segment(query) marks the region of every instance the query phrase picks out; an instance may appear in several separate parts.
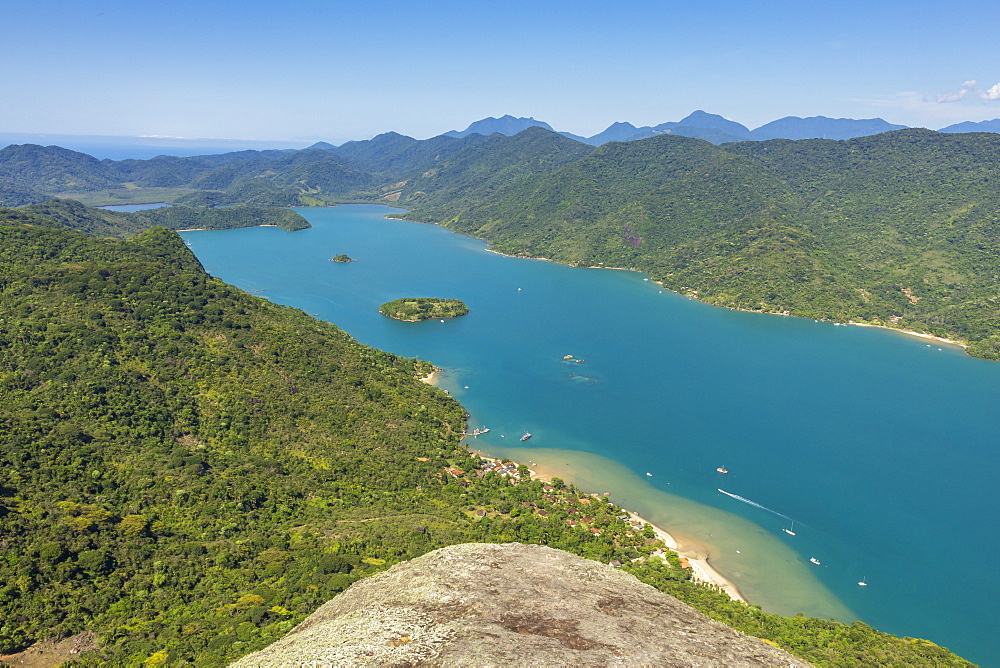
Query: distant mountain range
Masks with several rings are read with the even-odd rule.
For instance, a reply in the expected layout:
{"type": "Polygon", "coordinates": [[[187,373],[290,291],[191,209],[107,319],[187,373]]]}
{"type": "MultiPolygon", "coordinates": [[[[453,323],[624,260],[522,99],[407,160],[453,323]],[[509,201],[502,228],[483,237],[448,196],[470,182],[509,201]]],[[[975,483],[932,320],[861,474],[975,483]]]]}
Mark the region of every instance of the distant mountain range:
{"type": "Polygon", "coordinates": [[[979,132],[985,132],[1000,133],[1000,118],[978,122],[967,121],[951,125],[940,129],[939,132],[954,133],[979,132]]]}
{"type": "MultiPolygon", "coordinates": [[[[1000,133],[959,133],[910,128],[839,141],[824,139],[751,141],[754,132],[803,132],[800,122],[815,119],[785,119],[755,131],[713,114],[697,112],[680,121],[642,129],[620,123],[605,131],[604,137],[626,136],[634,129],[653,137],[594,146],[534,124],[511,136],[498,132],[415,139],[391,131],[366,140],[293,151],[248,151],[183,158],[162,156],[147,160],[103,160],[55,146],[15,145],[0,149],[0,206],[40,203],[55,195],[94,204],[161,201],[193,207],[268,206],[319,206],[351,201],[390,204],[406,209],[411,219],[435,223],[489,241],[495,250],[585,266],[638,267],[667,288],[718,305],[847,322],[853,320],[922,331],[970,342],[970,354],[1000,360],[1000,319],[995,276],[1000,275],[1000,244],[995,233],[1000,213],[1000,133]]],[[[828,134],[858,129],[863,121],[833,122],[828,134]]],[[[498,119],[511,129],[519,119],[498,119]]],[[[476,128],[491,131],[487,118],[476,128]]]]}
{"type": "MultiPolygon", "coordinates": [[[[822,139],[845,140],[907,128],[908,126],[890,123],[880,118],[862,119],[834,118],[819,116],[805,118],[789,116],[768,123],[753,130],[719,115],[697,110],[679,121],[662,123],[658,125],[638,127],[628,122],[616,122],[603,131],[590,137],[586,137],[566,132],[558,132],[569,138],[595,146],[614,141],[629,141],[647,138],[662,134],[670,134],[703,139],[716,145],[735,141],[760,141],[774,139],[822,139]]],[[[511,136],[529,127],[536,126],[555,131],[549,124],[530,117],[517,118],[506,115],[499,118],[490,117],[474,122],[464,131],[450,131],[444,135],[459,138],[476,133],[486,135],[496,133],[511,136]]],[[[954,133],[975,132],[1000,133],[1000,118],[988,121],[976,122],[967,121],[942,128],[938,132],[954,133]]]]}
{"type": "Polygon", "coordinates": [[[538,121],[531,117],[516,118],[509,115],[505,115],[499,118],[490,117],[474,122],[465,130],[460,132],[454,130],[444,133],[445,136],[461,138],[475,133],[485,135],[498,133],[508,136],[512,136],[530,127],[539,126],[554,132],[552,127],[544,122],[538,121]]]}

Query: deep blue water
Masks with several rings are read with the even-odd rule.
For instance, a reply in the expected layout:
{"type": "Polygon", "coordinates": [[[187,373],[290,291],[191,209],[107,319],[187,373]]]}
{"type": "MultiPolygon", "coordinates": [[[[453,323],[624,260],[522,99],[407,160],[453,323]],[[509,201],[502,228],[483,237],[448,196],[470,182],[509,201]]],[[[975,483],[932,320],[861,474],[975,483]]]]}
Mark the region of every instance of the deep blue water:
{"type": "Polygon", "coordinates": [[[182,233],[209,272],[244,289],[332,321],[360,341],[395,353],[428,359],[447,371],[442,382],[470,411],[473,424],[492,428],[472,445],[488,451],[519,445],[538,450],[539,456],[574,459],[595,488],[706,547],[716,567],[767,610],[860,620],[894,634],[928,638],[983,664],[1000,664],[1000,641],[995,633],[1000,583],[993,561],[1000,548],[996,486],[998,432],[994,408],[1000,404],[1000,364],[968,358],[958,349],[891,332],[717,309],[663,290],[636,272],[576,268],[491,254],[484,243],[431,225],[382,219],[389,207],[344,206],[299,210],[315,227],[291,234],[274,228],[182,233]],[[405,295],[461,298],[471,313],[456,320],[402,324],[377,313],[379,304],[405,295]],[[340,252],[359,260],[345,265],[328,261],[340,252]],[[794,520],[796,537],[780,532],[794,520]],[[529,442],[516,441],[525,430],[534,434],[529,442]],[[719,487],[752,503],[719,493],[719,487]],[[586,362],[565,362],[565,354],[586,362]]]}

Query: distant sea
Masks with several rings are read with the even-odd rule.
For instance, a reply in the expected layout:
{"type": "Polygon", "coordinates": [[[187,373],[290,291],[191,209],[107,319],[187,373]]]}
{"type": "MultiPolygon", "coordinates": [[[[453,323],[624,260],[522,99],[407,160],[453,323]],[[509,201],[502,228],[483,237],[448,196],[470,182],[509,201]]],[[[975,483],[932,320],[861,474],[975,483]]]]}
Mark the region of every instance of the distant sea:
{"type": "Polygon", "coordinates": [[[185,157],[199,155],[206,155],[248,150],[285,149],[302,149],[318,140],[296,142],[292,141],[237,140],[219,139],[190,139],[163,137],[140,137],[52,134],[0,133],[0,148],[13,144],[36,144],[46,146],[54,145],[90,155],[99,159],[123,160],[128,159],[149,159],[162,155],[185,157]]]}
{"type": "Polygon", "coordinates": [[[929,639],[979,663],[1000,665],[1000,637],[995,633],[1000,593],[997,472],[1000,461],[996,409],[1000,404],[1000,364],[965,357],[960,349],[893,332],[714,308],[662,289],[636,272],[573,268],[549,262],[509,258],[488,251],[484,243],[431,225],[381,219],[395,209],[371,205],[299,210],[315,227],[292,234],[273,228],[182,233],[208,272],[255,294],[332,321],[360,341],[395,353],[430,360],[445,370],[441,383],[471,412],[470,424],[492,429],[469,446],[562,471],[590,492],[611,492],[613,499],[708,552],[712,563],[765,611],[863,621],[889,633],[929,639]],[[401,323],[379,315],[379,304],[405,295],[460,298],[470,306],[470,315],[445,322],[401,323]],[[341,252],[358,260],[345,264],[328,261],[341,252]]]}

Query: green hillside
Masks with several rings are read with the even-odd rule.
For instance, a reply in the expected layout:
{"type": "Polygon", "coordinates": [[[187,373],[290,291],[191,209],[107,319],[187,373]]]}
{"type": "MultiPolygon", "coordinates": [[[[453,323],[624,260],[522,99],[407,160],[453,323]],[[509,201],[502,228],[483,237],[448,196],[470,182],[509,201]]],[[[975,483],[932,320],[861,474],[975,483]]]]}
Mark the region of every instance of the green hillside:
{"type": "Polygon", "coordinates": [[[186,229],[200,229],[219,230],[266,225],[273,225],[289,231],[305,229],[311,226],[301,215],[288,209],[245,206],[237,206],[215,209],[210,208],[175,206],[132,212],[120,212],[87,207],[73,200],[49,200],[42,203],[24,206],[17,209],[4,211],[5,215],[38,225],[53,226],[76,231],[93,236],[130,236],[155,226],[177,230],[186,229]]]}
{"type": "Polygon", "coordinates": [[[688,601],[710,614],[826,665],[922,662],[938,665],[967,665],[937,645],[882,634],[865,626],[767,615],[694,583],[676,561],[643,560],[660,543],[621,519],[622,511],[604,499],[586,499],[578,490],[484,472],[459,443],[466,413],[450,395],[417,380],[433,367],[362,346],[340,330],[298,311],[253,297],[209,276],[175,233],[156,227],[124,240],[96,239],[65,229],[55,215],[0,209],[0,565],[0,653],[15,651],[39,640],[92,630],[100,648],[76,659],[77,665],[223,665],[276,639],[353,581],[443,545],[471,541],[543,543],[605,562],[616,558],[645,580],[688,601]]]}
{"type": "Polygon", "coordinates": [[[443,135],[425,140],[418,140],[393,132],[387,132],[368,140],[347,142],[339,146],[328,149],[335,155],[344,160],[348,160],[385,179],[391,179],[411,173],[424,171],[464,147],[477,144],[485,138],[479,135],[458,139],[443,135]]]}
{"type": "Polygon", "coordinates": [[[26,144],[6,146],[0,150],[0,182],[4,182],[11,187],[36,191],[48,194],[70,190],[92,190],[111,187],[118,183],[118,176],[112,168],[91,156],[56,146],[41,147],[37,145],[26,144]]]}
{"type": "Polygon", "coordinates": [[[54,146],[48,147],[26,144],[0,148],[0,197],[15,205],[38,202],[38,195],[85,198],[91,203],[109,204],[158,201],[203,206],[234,205],[284,206],[336,202],[352,193],[372,187],[382,181],[355,162],[324,150],[284,151],[244,151],[216,156],[178,157],[162,156],[148,160],[99,161],[88,155],[54,146]]]}
{"type": "Polygon", "coordinates": [[[464,146],[447,156],[439,156],[429,168],[420,168],[419,173],[409,174],[401,183],[389,184],[386,198],[408,207],[416,207],[425,212],[446,211],[484,201],[499,190],[515,183],[549,173],[588,155],[593,149],[586,145],[538,127],[532,127],[512,137],[495,134],[488,137],[473,135],[460,141],[465,142],[464,146]]]}
{"type": "MultiPolygon", "coordinates": [[[[670,134],[594,148],[535,126],[513,136],[437,137],[421,141],[390,132],[369,140],[297,151],[249,151],[191,158],[103,161],[57,147],[13,146],[0,150],[0,202],[24,204],[71,187],[93,201],[170,201],[211,208],[238,204],[271,207],[330,204],[343,201],[394,203],[409,209],[408,218],[437,223],[490,241],[498,251],[588,266],[614,266],[641,269],[668,288],[720,306],[846,322],[855,321],[924,332],[969,343],[969,354],[1000,360],[1000,250],[997,231],[1000,203],[1000,140],[992,133],[947,134],[911,128],[849,140],[776,140],[713,145],[703,140],[670,134]]],[[[204,213],[205,223],[187,227],[223,227],[249,224],[264,213],[204,213]]],[[[164,210],[124,224],[138,230],[154,223],[177,228],[187,212],[164,210]]],[[[267,224],[301,225],[303,221],[285,220],[267,224]]]]}
{"type": "Polygon", "coordinates": [[[922,331],[970,342],[970,354],[1000,359],[1000,310],[998,284],[1000,273],[1000,140],[992,134],[945,135],[924,130],[903,130],[849,141],[820,140],[749,142],[715,147],[698,140],[669,136],[607,145],[551,174],[515,181],[476,203],[457,198],[433,208],[415,203],[407,217],[441,224],[492,241],[496,250],[589,266],[600,264],[641,269],[668,288],[723,306],[841,321],[858,321],[922,331]]]}

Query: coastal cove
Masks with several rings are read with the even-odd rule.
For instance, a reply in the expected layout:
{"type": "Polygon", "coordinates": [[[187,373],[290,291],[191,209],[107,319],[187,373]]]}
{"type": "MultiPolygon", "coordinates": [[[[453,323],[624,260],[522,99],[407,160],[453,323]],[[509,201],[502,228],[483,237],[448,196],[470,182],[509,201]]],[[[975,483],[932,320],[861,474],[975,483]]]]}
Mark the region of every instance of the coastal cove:
{"type": "Polygon", "coordinates": [[[296,307],[341,327],[359,341],[394,353],[429,360],[444,369],[437,380],[471,412],[470,427],[488,426],[491,432],[470,441],[472,449],[537,465],[593,493],[610,492],[615,502],[672,533],[685,548],[702,553],[753,602],[772,612],[864,621],[886,632],[926,638],[983,664],[1000,662],[1000,645],[991,631],[1000,591],[991,556],[1000,546],[993,528],[980,520],[999,511],[992,480],[998,457],[991,409],[1000,401],[1000,365],[966,357],[958,348],[878,330],[719,309],[664,291],[636,272],[580,269],[488,253],[483,242],[428,225],[382,218],[398,208],[344,205],[327,209],[297,209],[314,227],[294,233],[268,228],[182,233],[209,273],[259,296],[296,307]],[[471,314],[456,320],[401,323],[379,315],[378,304],[413,294],[448,294],[470,305],[471,314]],[[329,263],[336,252],[346,252],[358,262],[329,263]],[[795,521],[795,537],[781,532],[795,521]]]}

